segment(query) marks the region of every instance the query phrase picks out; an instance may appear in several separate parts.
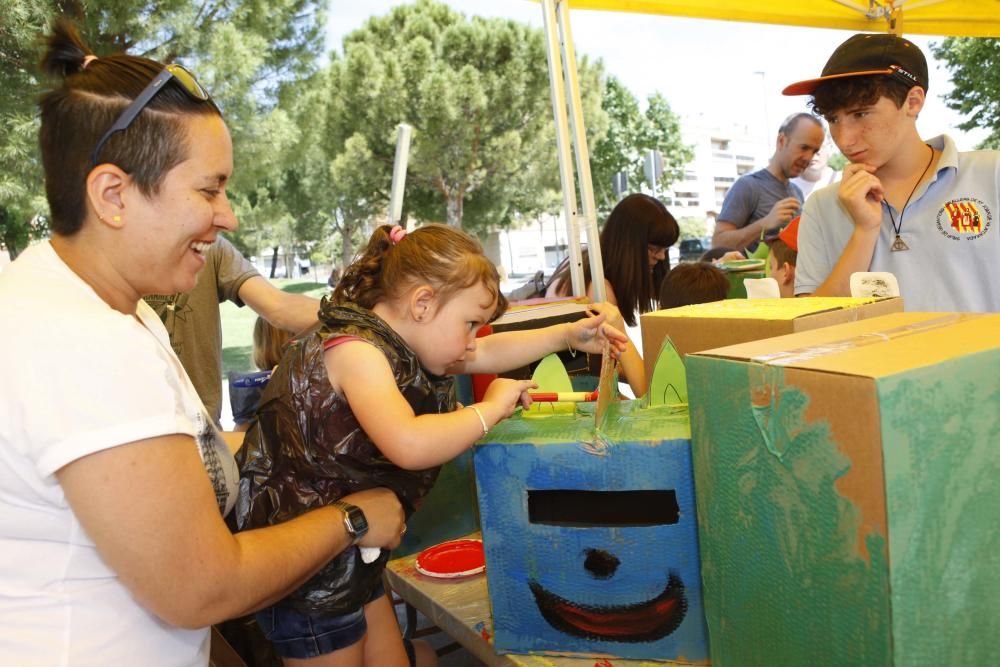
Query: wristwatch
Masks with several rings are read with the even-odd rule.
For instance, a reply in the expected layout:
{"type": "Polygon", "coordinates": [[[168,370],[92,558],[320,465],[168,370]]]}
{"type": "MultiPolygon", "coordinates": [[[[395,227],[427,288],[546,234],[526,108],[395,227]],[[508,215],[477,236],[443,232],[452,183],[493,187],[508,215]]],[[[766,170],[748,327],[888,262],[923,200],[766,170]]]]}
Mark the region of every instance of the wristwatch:
{"type": "Polygon", "coordinates": [[[335,501],[332,505],[343,511],[344,515],[344,524],[347,531],[351,538],[351,545],[355,544],[363,538],[367,533],[369,528],[367,520],[362,510],[358,507],[343,501],[335,501]]]}

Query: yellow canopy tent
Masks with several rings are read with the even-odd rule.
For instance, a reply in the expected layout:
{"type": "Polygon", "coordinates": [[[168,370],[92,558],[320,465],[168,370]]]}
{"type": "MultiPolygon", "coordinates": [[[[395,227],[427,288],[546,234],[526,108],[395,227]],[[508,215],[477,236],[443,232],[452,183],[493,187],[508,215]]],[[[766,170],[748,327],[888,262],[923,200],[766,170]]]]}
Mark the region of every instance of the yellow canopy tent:
{"type": "Polygon", "coordinates": [[[900,34],[918,34],[985,37],[1000,36],[1000,0],[714,0],[568,0],[570,9],[589,9],[644,13],[696,18],[841,29],[857,32],[877,32],[888,31],[900,34]]]}

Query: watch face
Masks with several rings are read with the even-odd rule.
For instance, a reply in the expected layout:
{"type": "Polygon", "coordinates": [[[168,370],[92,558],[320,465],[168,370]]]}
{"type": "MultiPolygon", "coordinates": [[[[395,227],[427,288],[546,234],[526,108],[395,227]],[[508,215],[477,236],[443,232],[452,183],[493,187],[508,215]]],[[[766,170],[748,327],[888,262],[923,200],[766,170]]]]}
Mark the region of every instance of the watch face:
{"type": "Polygon", "coordinates": [[[360,539],[368,532],[368,522],[362,510],[358,507],[342,501],[333,503],[344,512],[344,519],[345,527],[355,542],[360,539]]]}
{"type": "Polygon", "coordinates": [[[360,538],[366,534],[368,530],[368,523],[366,518],[361,509],[355,506],[350,506],[347,512],[348,521],[350,522],[351,531],[356,538],[360,538]]]}

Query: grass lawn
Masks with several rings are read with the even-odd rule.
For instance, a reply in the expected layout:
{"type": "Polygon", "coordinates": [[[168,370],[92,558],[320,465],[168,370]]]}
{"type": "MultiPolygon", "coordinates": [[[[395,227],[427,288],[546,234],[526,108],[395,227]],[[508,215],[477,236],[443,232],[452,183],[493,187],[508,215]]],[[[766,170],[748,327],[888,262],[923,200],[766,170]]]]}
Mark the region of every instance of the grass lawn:
{"type": "MultiPolygon", "coordinates": [[[[252,361],[252,333],[257,314],[248,307],[239,308],[228,301],[220,305],[221,320],[223,336],[222,365],[223,377],[226,378],[232,372],[243,373],[256,371],[252,361]]],[[[307,276],[302,279],[274,279],[270,281],[285,292],[303,293],[318,298],[328,293],[327,284],[316,282],[307,276]]]]}

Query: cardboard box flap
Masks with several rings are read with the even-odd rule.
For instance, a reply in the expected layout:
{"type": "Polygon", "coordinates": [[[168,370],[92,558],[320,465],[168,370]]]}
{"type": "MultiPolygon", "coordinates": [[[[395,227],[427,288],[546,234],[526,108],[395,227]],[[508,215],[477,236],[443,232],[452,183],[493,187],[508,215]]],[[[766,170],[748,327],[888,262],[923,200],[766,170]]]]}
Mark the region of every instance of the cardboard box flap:
{"type": "Polygon", "coordinates": [[[698,304],[648,313],[642,316],[649,318],[669,317],[673,318],[720,319],[734,319],[777,320],[787,321],[823,312],[858,307],[866,304],[891,300],[887,298],[864,297],[804,297],[795,299],[756,299],[748,300],[734,299],[698,304]]]}
{"type": "Polygon", "coordinates": [[[586,313],[590,300],[585,298],[570,298],[534,303],[512,304],[508,311],[493,323],[495,327],[541,319],[558,317],[578,313],[582,316],[586,313]]]}
{"type": "Polygon", "coordinates": [[[952,313],[896,313],[866,320],[698,352],[697,355],[756,362],[773,365],[877,378],[892,375],[910,369],[937,364],[943,361],[1000,347],[1000,314],[952,313]]]}

